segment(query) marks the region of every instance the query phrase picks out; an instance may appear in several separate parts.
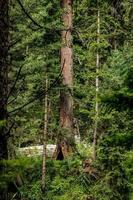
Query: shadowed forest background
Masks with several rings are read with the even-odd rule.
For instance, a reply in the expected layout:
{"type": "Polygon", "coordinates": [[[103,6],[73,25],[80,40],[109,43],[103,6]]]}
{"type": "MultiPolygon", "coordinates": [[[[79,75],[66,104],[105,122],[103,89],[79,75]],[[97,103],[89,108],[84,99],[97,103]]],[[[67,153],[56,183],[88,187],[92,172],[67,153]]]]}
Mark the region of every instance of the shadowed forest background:
{"type": "Polygon", "coordinates": [[[39,0],[0,0],[0,200],[98,200],[133,200],[133,84],[133,0],[39,0]],[[22,151],[26,148],[30,149],[25,155],[22,151]]]}

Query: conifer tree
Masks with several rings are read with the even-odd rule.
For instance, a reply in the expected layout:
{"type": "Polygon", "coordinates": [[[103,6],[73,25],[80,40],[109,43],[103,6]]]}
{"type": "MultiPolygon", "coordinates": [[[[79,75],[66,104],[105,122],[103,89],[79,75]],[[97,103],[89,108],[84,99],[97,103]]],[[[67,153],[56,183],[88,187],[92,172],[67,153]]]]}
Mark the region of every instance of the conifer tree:
{"type": "Polygon", "coordinates": [[[8,87],[8,58],[9,40],[9,1],[7,0],[4,0],[0,1],[0,159],[7,159],[8,157],[7,140],[8,136],[7,125],[7,105],[8,87]]]}
{"type": "Polygon", "coordinates": [[[67,130],[70,134],[72,134],[73,124],[73,100],[72,96],[73,78],[73,61],[72,42],[72,20],[73,16],[72,7],[72,0],[62,0],[61,3],[62,12],[62,16],[63,30],[61,34],[61,62],[62,80],[63,78],[62,83],[64,87],[60,95],[60,124],[62,128],[67,130]]]}
{"type": "Polygon", "coordinates": [[[97,46],[96,61],[96,84],[95,82],[96,86],[96,90],[95,105],[95,120],[94,127],[93,142],[93,158],[95,161],[96,157],[96,146],[97,142],[98,128],[99,108],[99,99],[98,101],[99,95],[99,73],[100,61],[100,57],[98,48],[99,48],[98,46],[100,42],[100,12],[99,1],[96,3],[98,4],[97,7],[97,46]]]}

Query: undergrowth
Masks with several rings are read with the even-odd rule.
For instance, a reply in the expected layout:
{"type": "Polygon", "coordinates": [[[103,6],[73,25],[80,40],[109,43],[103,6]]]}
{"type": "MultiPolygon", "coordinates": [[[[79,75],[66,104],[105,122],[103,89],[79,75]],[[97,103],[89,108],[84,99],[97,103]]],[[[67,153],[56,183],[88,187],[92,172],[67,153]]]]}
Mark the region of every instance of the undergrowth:
{"type": "MultiPolygon", "coordinates": [[[[115,200],[132,200],[132,194],[130,191],[130,198],[129,195],[129,188],[131,188],[132,179],[130,183],[129,180],[132,174],[131,165],[131,161],[126,162],[122,162],[119,158],[121,156],[119,151],[113,150],[108,156],[108,161],[106,160],[108,151],[104,157],[103,154],[102,149],[99,153],[101,159],[96,162],[92,164],[91,168],[94,169],[89,173],[83,173],[83,161],[80,157],[76,155],[66,160],[61,161],[47,160],[46,169],[47,167],[46,178],[46,188],[45,193],[42,193],[40,187],[41,174],[41,170],[42,164],[41,159],[37,158],[20,158],[20,159],[4,161],[0,162],[0,168],[3,169],[0,175],[0,191],[2,200],[2,193],[6,193],[6,200],[52,200],[115,200]],[[113,165],[111,164],[114,163],[112,168],[109,167],[113,165]]],[[[131,156],[127,157],[131,160],[131,156]]]]}

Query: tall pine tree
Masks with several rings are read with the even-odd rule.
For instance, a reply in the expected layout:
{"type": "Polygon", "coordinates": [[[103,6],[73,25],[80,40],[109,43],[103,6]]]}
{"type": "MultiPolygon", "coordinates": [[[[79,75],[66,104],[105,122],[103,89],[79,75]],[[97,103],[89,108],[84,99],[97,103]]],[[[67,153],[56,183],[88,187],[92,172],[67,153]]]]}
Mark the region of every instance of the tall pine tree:
{"type": "Polygon", "coordinates": [[[0,3],[0,159],[7,159],[8,157],[7,141],[8,139],[7,120],[7,105],[8,87],[8,59],[9,41],[9,1],[7,0],[1,0],[0,3]]]}

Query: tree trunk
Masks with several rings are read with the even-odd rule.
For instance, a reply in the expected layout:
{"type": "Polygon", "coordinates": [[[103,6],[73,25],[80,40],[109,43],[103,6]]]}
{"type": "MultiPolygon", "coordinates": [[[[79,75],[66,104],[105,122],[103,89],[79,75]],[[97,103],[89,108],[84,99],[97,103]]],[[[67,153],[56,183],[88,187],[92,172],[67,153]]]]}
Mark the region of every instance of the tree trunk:
{"type": "Polygon", "coordinates": [[[95,161],[96,157],[96,149],[97,139],[98,129],[98,125],[99,109],[99,103],[98,99],[99,87],[99,69],[100,65],[99,50],[98,51],[100,39],[99,37],[100,33],[100,13],[99,6],[98,4],[97,19],[97,48],[96,63],[96,95],[95,102],[96,100],[95,105],[95,119],[94,128],[93,143],[93,158],[95,161]]]}
{"type": "MultiPolygon", "coordinates": [[[[46,93],[44,103],[44,127],[43,142],[43,154],[42,159],[43,157],[42,168],[42,174],[41,187],[42,191],[45,191],[46,179],[46,156],[47,140],[47,135],[48,119],[48,96],[46,93]]],[[[48,88],[48,82],[47,75],[46,75],[45,90],[46,92],[48,88]]]]}
{"type": "Polygon", "coordinates": [[[7,105],[8,79],[8,51],[9,45],[8,41],[9,35],[9,15],[8,17],[9,11],[9,1],[7,0],[0,0],[0,160],[9,158],[8,157],[8,152],[7,143],[8,135],[6,135],[7,131],[7,105]]]}
{"type": "Polygon", "coordinates": [[[73,125],[73,100],[72,96],[73,76],[73,59],[72,40],[72,14],[73,16],[72,9],[72,0],[62,0],[61,2],[62,12],[62,16],[63,30],[61,34],[61,44],[62,42],[61,51],[61,61],[62,79],[63,77],[62,83],[65,89],[61,90],[60,99],[60,124],[62,128],[67,130],[71,133],[72,133],[73,125]]]}

